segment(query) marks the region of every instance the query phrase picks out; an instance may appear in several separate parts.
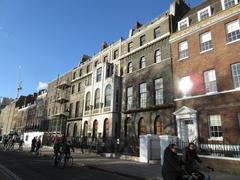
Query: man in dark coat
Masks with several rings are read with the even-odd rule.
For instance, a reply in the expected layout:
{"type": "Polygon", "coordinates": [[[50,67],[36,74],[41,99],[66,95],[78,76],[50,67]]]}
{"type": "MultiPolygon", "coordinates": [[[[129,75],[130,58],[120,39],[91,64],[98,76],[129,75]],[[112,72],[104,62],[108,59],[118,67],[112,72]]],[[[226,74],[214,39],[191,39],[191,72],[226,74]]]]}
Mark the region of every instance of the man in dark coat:
{"type": "Polygon", "coordinates": [[[31,152],[35,152],[36,142],[37,140],[35,136],[32,140],[31,147],[31,152]]]}
{"type": "Polygon", "coordinates": [[[164,160],[162,168],[162,175],[164,179],[165,180],[180,180],[182,179],[183,171],[181,168],[180,160],[177,154],[177,146],[175,144],[171,144],[165,149],[164,154],[164,160]]]}
{"type": "Polygon", "coordinates": [[[196,149],[196,145],[193,143],[189,143],[187,147],[186,147],[183,152],[182,163],[183,161],[185,171],[190,174],[194,172],[197,172],[199,175],[200,176],[199,179],[204,179],[205,176],[200,172],[199,173],[199,168],[197,162],[200,163],[202,163],[201,159],[198,157],[196,149]]]}

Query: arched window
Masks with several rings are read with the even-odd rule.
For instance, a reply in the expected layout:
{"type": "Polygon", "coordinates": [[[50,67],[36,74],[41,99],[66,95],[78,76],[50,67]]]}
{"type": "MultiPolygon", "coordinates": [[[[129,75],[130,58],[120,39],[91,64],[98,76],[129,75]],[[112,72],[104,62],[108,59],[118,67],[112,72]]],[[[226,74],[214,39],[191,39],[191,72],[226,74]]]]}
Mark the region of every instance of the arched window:
{"type": "Polygon", "coordinates": [[[94,109],[99,109],[100,103],[100,89],[96,89],[95,94],[94,105],[94,109]]]}
{"type": "Polygon", "coordinates": [[[70,124],[68,124],[67,127],[67,138],[70,134],[70,124]]]}
{"type": "Polygon", "coordinates": [[[93,140],[97,138],[98,128],[98,121],[96,120],[94,120],[93,127],[93,133],[92,138],[93,140]]]}
{"type": "Polygon", "coordinates": [[[87,111],[91,110],[90,109],[90,92],[88,92],[86,96],[85,109],[87,111]]]}
{"type": "Polygon", "coordinates": [[[108,136],[109,138],[109,121],[110,120],[106,119],[105,118],[104,125],[103,137],[105,140],[108,136]]]}
{"type": "Polygon", "coordinates": [[[131,73],[132,71],[132,62],[129,62],[127,68],[127,73],[131,73]]]}
{"type": "Polygon", "coordinates": [[[73,137],[76,137],[77,135],[77,123],[74,124],[73,133],[73,137]]]}
{"type": "Polygon", "coordinates": [[[161,53],[160,49],[159,49],[155,51],[154,57],[155,63],[161,62],[162,58],[161,60],[161,53]]]}
{"type": "Polygon", "coordinates": [[[140,135],[144,135],[147,134],[147,129],[146,124],[144,118],[142,118],[139,120],[138,127],[138,133],[139,137],[140,135]]]}
{"type": "Polygon", "coordinates": [[[112,97],[111,86],[110,84],[106,86],[105,91],[105,102],[104,106],[107,107],[109,107],[111,104],[111,97],[112,99],[111,95],[112,97]]]}
{"type": "Polygon", "coordinates": [[[159,116],[155,119],[154,126],[154,134],[158,135],[162,135],[163,133],[163,123],[159,116]]]}
{"type": "Polygon", "coordinates": [[[146,61],[145,56],[142,56],[140,59],[140,69],[143,68],[147,67],[146,66],[146,61]]]}
{"type": "Polygon", "coordinates": [[[86,121],[84,122],[83,135],[85,137],[87,137],[88,133],[88,122],[86,121]]]}

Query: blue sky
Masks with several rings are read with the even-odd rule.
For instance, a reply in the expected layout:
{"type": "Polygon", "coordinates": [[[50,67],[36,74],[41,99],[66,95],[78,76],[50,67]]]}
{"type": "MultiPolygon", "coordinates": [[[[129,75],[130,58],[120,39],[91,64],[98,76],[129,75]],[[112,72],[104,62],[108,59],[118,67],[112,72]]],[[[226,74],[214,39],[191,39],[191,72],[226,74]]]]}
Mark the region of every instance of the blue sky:
{"type": "MultiPolygon", "coordinates": [[[[133,27],[136,21],[140,21],[143,24],[158,16],[169,8],[170,0],[0,0],[0,96],[16,98],[16,88],[19,77],[23,81],[21,95],[26,95],[37,91],[40,82],[46,83],[56,78],[58,75],[68,71],[77,65],[82,54],[87,54],[91,56],[95,53],[99,51],[101,43],[106,40],[109,43],[116,41],[121,37],[126,38],[128,34],[129,29],[133,27]],[[19,65],[21,70],[19,76],[19,65]]],[[[202,0],[186,0],[193,7],[202,0]]]]}

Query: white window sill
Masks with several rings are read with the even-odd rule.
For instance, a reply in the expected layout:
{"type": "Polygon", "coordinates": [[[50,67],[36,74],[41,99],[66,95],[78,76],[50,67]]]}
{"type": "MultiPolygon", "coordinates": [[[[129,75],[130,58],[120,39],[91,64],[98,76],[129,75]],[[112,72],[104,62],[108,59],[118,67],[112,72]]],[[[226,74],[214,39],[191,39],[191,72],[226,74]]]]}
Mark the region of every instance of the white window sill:
{"type": "Polygon", "coordinates": [[[209,141],[223,141],[223,137],[212,137],[207,140],[209,141]]]}
{"type": "Polygon", "coordinates": [[[185,57],[177,60],[180,61],[190,58],[189,57],[189,56],[185,57]]]}
{"type": "Polygon", "coordinates": [[[213,50],[213,48],[211,48],[200,52],[200,54],[206,53],[213,50]]]}
{"type": "Polygon", "coordinates": [[[230,42],[227,42],[226,45],[228,45],[232,44],[236,42],[239,42],[240,40],[240,39],[235,40],[230,42]]]}
{"type": "Polygon", "coordinates": [[[215,92],[210,92],[204,93],[207,95],[218,94],[218,91],[213,91],[215,92]]]}

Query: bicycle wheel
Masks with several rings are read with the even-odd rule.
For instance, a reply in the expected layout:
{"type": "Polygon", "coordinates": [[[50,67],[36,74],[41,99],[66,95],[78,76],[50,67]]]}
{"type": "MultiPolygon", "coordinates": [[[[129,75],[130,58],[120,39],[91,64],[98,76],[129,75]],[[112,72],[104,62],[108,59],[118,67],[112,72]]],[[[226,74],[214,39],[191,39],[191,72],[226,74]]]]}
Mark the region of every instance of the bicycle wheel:
{"type": "Polygon", "coordinates": [[[67,165],[67,166],[72,167],[73,165],[73,157],[71,156],[69,156],[66,161],[67,165]]]}
{"type": "Polygon", "coordinates": [[[64,168],[65,166],[65,155],[59,155],[61,156],[57,158],[59,158],[58,161],[58,167],[60,168],[64,168]]]}

